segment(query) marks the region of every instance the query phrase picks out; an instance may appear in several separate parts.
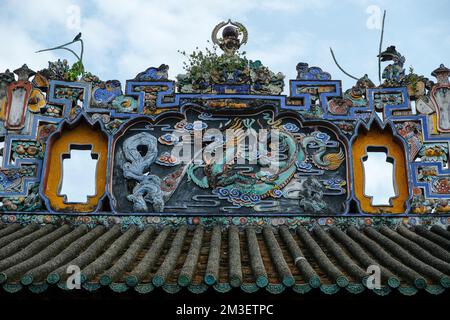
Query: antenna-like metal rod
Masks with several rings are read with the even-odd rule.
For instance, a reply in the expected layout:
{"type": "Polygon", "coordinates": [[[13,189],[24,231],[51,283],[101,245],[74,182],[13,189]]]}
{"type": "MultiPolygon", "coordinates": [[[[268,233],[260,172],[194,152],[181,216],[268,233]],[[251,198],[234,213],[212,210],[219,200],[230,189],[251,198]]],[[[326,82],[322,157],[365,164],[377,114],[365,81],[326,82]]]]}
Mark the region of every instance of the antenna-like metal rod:
{"type": "Polygon", "coordinates": [[[42,52],[55,50],[60,49],[75,42],[76,41],[73,41],[66,43],[52,48],[44,49],[36,51],[35,53],[39,53],[42,52]]]}
{"type": "Polygon", "coordinates": [[[68,51],[70,52],[76,57],[78,61],[82,62],[84,51],[84,44],[82,39],[81,38],[81,33],[79,33],[72,41],[58,46],[46,49],[44,49],[36,51],[36,53],[38,53],[50,51],[59,50],[59,49],[68,51]],[[72,49],[68,48],[67,47],[67,46],[77,42],[80,42],[81,46],[81,52],[80,56],[73,51],[72,49]]]}
{"type": "Polygon", "coordinates": [[[333,59],[338,68],[346,75],[351,78],[356,80],[360,80],[357,77],[353,76],[345,71],[339,64],[336,59],[333,51],[331,47],[330,46],[330,51],[333,59]]]}
{"type": "Polygon", "coordinates": [[[83,59],[84,49],[84,43],[82,39],[78,40],[80,41],[81,47],[81,52],[79,60],[82,64],[83,59]]]}
{"type": "Polygon", "coordinates": [[[80,59],[80,58],[72,49],[64,47],[60,48],[59,49],[68,51],[72,53],[79,61],[80,59]]]}
{"type": "Polygon", "coordinates": [[[378,62],[378,69],[379,81],[381,85],[381,59],[380,54],[381,56],[382,47],[384,32],[385,18],[386,14],[386,10],[384,10],[382,22],[381,34],[379,47],[378,62]]]}

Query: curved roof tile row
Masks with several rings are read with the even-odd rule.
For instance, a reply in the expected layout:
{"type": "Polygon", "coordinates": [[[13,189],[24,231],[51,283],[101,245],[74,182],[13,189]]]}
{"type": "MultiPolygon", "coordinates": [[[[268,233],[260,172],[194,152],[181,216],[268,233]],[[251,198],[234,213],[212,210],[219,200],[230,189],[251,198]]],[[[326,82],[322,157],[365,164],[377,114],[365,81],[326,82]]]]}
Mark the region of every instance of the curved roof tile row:
{"type": "Polygon", "coordinates": [[[412,227],[400,226],[395,230],[385,226],[358,228],[352,226],[342,229],[336,227],[326,228],[317,225],[310,231],[301,226],[292,230],[285,226],[240,229],[234,226],[227,228],[215,227],[211,228],[182,226],[177,229],[166,227],[159,230],[151,226],[141,231],[134,225],[123,231],[118,224],[110,228],[99,226],[91,229],[84,225],[73,227],[66,225],[10,224],[0,226],[0,284],[6,292],[14,292],[27,288],[36,293],[42,292],[53,285],[67,291],[74,278],[67,272],[69,266],[76,266],[81,272],[79,279],[83,290],[93,291],[106,286],[117,292],[132,290],[142,293],[148,293],[159,287],[173,294],[185,288],[194,293],[203,293],[210,287],[219,292],[226,292],[236,288],[252,293],[262,289],[275,294],[289,289],[301,294],[317,289],[329,295],[343,289],[355,294],[371,289],[375,294],[384,295],[394,290],[409,296],[423,289],[432,294],[440,294],[450,287],[450,232],[438,226],[424,227],[412,227]],[[372,271],[378,267],[380,271],[380,284],[373,289],[372,271]]]}

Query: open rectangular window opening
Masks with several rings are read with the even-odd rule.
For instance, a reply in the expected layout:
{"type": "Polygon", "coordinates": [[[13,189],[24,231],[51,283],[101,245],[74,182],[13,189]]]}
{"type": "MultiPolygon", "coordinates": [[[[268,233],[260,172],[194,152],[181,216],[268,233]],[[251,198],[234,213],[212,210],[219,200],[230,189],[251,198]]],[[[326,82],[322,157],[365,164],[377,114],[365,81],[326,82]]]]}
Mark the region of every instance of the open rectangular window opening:
{"type": "Polygon", "coordinates": [[[96,195],[96,180],[97,174],[98,154],[92,153],[92,145],[82,145],[70,144],[70,153],[62,154],[62,171],[59,191],[58,195],[65,198],[64,203],[88,203],[88,198],[96,195]]]}
{"type": "Polygon", "coordinates": [[[417,115],[416,102],[415,100],[411,100],[410,103],[411,111],[412,115],[417,115]]]}
{"type": "Polygon", "coordinates": [[[0,168],[3,168],[3,164],[5,149],[4,151],[5,143],[5,138],[4,136],[0,136],[0,168]]]}
{"type": "Polygon", "coordinates": [[[391,199],[397,197],[397,187],[394,179],[395,175],[394,168],[394,159],[388,156],[388,152],[386,147],[368,147],[366,154],[363,158],[364,182],[364,195],[369,198],[371,198],[371,206],[392,206],[391,199]]]}

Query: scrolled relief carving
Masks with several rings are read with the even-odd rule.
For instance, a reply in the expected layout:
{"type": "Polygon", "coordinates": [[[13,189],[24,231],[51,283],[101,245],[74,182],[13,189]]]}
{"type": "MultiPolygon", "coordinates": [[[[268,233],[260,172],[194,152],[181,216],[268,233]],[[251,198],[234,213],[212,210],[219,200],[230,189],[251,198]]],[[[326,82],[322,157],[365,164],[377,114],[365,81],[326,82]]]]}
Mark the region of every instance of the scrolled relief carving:
{"type": "Polygon", "coordinates": [[[124,179],[135,181],[136,185],[132,188],[132,193],[126,196],[129,201],[133,202],[133,210],[139,212],[145,212],[149,210],[148,205],[149,203],[155,212],[160,212],[164,211],[164,205],[165,205],[161,188],[161,179],[156,175],[150,173],[150,167],[155,161],[158,155],[157,140],[154,136],[146,132],[141,132],[126,139],[123,144],[123,150],[125,158],[129,161],[122,164],[123,173],[124,179]]]}

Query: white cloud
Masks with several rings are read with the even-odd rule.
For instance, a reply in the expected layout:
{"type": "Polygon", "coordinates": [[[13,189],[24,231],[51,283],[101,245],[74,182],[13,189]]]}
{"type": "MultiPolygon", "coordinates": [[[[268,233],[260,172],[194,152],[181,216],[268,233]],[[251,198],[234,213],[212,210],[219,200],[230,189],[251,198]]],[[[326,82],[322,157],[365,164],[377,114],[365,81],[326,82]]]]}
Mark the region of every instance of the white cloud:
{"type": "Polygon", "coordinates": [[[0,23],[0,33],[2,36],[1,42],[6,44],[0,51],[0,72],[3,72],[4,70],[9,68],[11,71],[21,66],[26,62],[31,69],[41,69],[47,66],[47,61],[51,60],[55,60],[56,57],[51,53],[47,53],[39,55],[35,54],[30,54],[30,48],[39,48],[39,44],[33,40],[29,33],[25,32],[16,26],[14,25],[7,25],[3,23],[0,23]]]}

